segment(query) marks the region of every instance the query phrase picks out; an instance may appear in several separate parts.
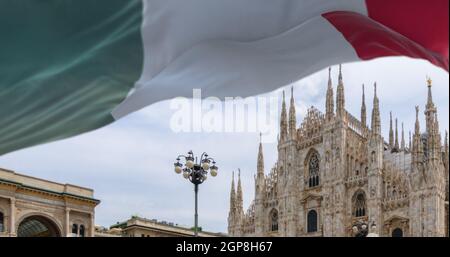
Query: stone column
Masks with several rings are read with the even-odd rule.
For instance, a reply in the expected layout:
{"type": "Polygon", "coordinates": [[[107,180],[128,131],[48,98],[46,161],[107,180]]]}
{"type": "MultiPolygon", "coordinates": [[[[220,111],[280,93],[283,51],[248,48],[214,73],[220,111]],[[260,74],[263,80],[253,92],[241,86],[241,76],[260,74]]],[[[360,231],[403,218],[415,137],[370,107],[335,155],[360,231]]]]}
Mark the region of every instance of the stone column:
{"type": "Polygon", "coordinates": [[[90,230],[90,236],[93,237],[95,236],[95,215],[93,211],[90,215],[91,219],[90,230]]]}
{"type": "Polygon", "coordinates": [[[10,198],[10,227],[9,229],[11,238],[16,236],[15,221],[15,207],[16,199],[14,198],[10,198]]]}
{"type": "Polygon", "coordinates": [[[67,208],[65,210],[65,231],[66,237],[69,237],[71,232],[70,227],[70,210],[71,209],[67,208]]]}

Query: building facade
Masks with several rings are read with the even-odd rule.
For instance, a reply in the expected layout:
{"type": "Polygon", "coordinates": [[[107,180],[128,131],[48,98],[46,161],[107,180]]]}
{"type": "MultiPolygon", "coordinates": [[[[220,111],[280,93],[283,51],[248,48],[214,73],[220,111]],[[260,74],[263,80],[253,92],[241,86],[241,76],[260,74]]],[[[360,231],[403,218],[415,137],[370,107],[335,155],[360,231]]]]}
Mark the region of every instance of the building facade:
{"type": "Polygon", "coordinates": [[[414,129],[406,140],[402,123],[400,135],[397,119],[390,119],[389,141],[385,141],[381,133],[380,106],[375,84],[370,126],[369,127],[363,87],[360,119],[353,116],[345,109],[344,83],[340,66],[337,89],[335,98],[330,75],[326,97],[325,115],[312,106],[309,110],[301,125],[297,127],[294,100],[291,96],[289,112],[287,109],[283,93],[283,97],[278,144],[278,160],[266,176],[265,171],[262,145],[260,143],[255,180],[255,197],[247,211],[244,213],[241,182],[239,177],[236,189],[233,175],[230,197],[230,206],[228,220],[228,234],[235,236],[355,236],[355,224],[362,224],[370,233],[382,236],[448,236],[449,156],[448,139],[447,132],[442,145],[436,106],[432,98],[432,81],[428,80],[428,94],[424,112],[426,123],[423,130],[419,121],[420,109],[416,107],[416,120],[414,129]]]}
{"type": "Polygon", "coordinates": [[[74,185],[57,183],[16,173],[10,170],[0,169],[0,238],[5,236],[12,237],[75,237],[94,236],[95,232],[95,207],[101,202],[93,198],[93,190],[74,185]]]}
{"type": "MultiPolygon", "coordinates": [[[[109,230],[103,232],[103,234],[113,234],[117,235],[119,234],[123,237],[194,237],[194,230],[190,228],[187,228],[171,222],[161,221],[154,219],[150,219],[142,218],[137,216],[133,216],[128,220],[111,226],[109,230]]],[[[220,233],[215,233],[203,231],[199,231],[198,234],[199,237],[211,237],[226,236],[220,233]]],[[[98,233],[98,236],[101,236],[101,233],[98,233]]]]}

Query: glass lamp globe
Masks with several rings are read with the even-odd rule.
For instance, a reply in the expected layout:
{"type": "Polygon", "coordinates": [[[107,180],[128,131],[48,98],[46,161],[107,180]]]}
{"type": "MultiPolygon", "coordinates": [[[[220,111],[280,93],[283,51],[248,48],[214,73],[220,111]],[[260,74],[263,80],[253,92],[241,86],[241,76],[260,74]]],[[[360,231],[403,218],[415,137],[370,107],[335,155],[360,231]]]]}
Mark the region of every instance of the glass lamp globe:
{"type": "Polygon", "coordinates": [[[183,177],[186,179],[188,179],[190,174],[188,173],[190,172],[185,171],[187,172],[183,172],[183,177]]]}
{"type": "Polygon", "coordinates": [[[368,226],[364,224],[360,227],[363,227],[361,228],[365,230],[367,227],[368,226]]]}
{"type": "Polygon", "coordinates": [[[207,175],[205,175],[207,174],[203,175],[203,181],[206,181],[207,179],[207,175]]]}
{"type": "Polygon", "coordinates": [[[357,234],[358,230],[357,226],[353,226],[352,229],[355,234],[356,232],[357,234]]]}
{"type": "Polygon", "coordinates": [[[217,175],[217,169],[212,169],[210,173],[212,177],[216,177],[217,175]]]}
{"type": "Polygon", "coordinates": [[[186,161],[186,165],[188,168],[192,168],[194,165],[194,161],[190,159],[187,159],[186,161]]]}
{"type": "Polygon", "coordinates": [[[179,174],[183,171],[182,170],[181,166],[177,165],[176,164],[174,169],[177,174],[179,174]]]}
{"type": "Polygon", "coordinates": [[[210,167],[210,165],[208,161],[204,161],[202,164],[202,167],[205,171],[209,169],[210,167]]]}

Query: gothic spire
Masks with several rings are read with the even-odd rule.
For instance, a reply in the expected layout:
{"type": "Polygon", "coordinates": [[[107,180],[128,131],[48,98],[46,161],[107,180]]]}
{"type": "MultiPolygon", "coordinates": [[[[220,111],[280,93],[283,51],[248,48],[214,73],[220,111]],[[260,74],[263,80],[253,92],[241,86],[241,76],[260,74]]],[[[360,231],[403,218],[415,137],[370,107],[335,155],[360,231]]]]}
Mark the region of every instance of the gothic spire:
{"type": "Polygon", "coordinates": [[[295,139],[296,131],[296,114],[294,97],[293,86],[291,88],[291,95],[289,113],[289,134],[291,139],[295,139]]]}
{"type": "Polygon", "coordinates": [[[448,132],[446,129],[445,133],[444,146],[444,152],[448,154],[445,155],[448,157],[449,146],[448,141],[448,132]]]}
{"type": "Polygon", "coordinates": [[[337,101],[336,99],[337,108],[336,112],[338,117],[342,118],[344,117],[345,109],[345,101],[344,88],[342,74],[342,67],[343,66],[339,65],[339,73],[337,91],[337,101]]]}
{"type": "Polygon", "coordinates": [[[415,128],[415,136],[419,136],[420,134],[420,129],[419,114],[419,106],[417,106],[415,107],[416,111],[416,115],[415,128]]]}
{"type": "Polygon", "coordinates": [[[419,114],[419,106],[416,106],[415,108],[416,112],[415,131],[413,137],[412,156],[412,160],[414,164],[414,165],[418,165],[421,161],[421,157],[422,147],[420,131],[419,114]]]}
{"type": "Polygon", "coordinates": [[[412,143],[411,131],[409,131],[409,143],[408,147],[409,151],[411,151],[412,143]]]}
{"type": "Polygon", "coordinates": [[[399,148],[398,132],[398,121],[396,117],[395,122],[395,137],[394,150],[398,151],[400,147],[399,148]]]}
{"type": "Polygon", "coordinates": [[[394,135],[393,126],[392,111],[390,113],[390,121],[389,138],[389,146],[392,148],[394,148],[394,135]]]}
{"type": "Polygon", "coordinates": [[[432,89],[432,82],[430,78],[427,78],[428,92],[428,96],[425,113],[426,119],[427,142],[428,144],[427,149],[428,153],[427,156],[429,160],[437,160],[440,158],[441,146],[441,138],[439,130],[439,124],[437,116],[437,109],[433,103],[432,94],[431,87],[432,89]]]}
{"type": "Polygon", "coordinates": [[[429,78],[427,78],[428,94],[426,108],[425,112],[426,118],[426,130],[428,134],[432,134],[436,126],[436,122],[435,118],[436,110],[432,97],[432,89],[431,91],[432,85],[432,80],[429,78]]]}
{"type": "Polygon", "coordinates": [[[230,194],[230,212],[231,214],[234,210],[236,206],[236,195],[234,179],[234,172],[233,170],[232,175],[231,189],[230,194]]]}
{"type": "Polygon", "coordinates": [[[333,117],[334,115],[334,96],[332,84],[331,75],[331,68],[330,66],[328,72],[329,70],[328,86],[326,94],[326,117],[329,122],[333,117]]]}
{"type": "Polygon", "coordinates": [[[401,151],[404,151],[405,149],[405,145],[404,130],[404,124],[402,121],[401,126],[401,140],[400,147],[401,151]]]}
{"type": "Polygon", "coordinates": [[[257,168],[257,177],[260,178],[260,176],[264,176],[264,164],[263,149],[261,140],[261,132],[260,134],[260,140],[258,153],[257,168]]]}
{"type": "Polygon", "coordinates": [[[444,167],[445,167],[447,171],[447,175],[448,175],[449,165],[449,150],[448,137],[448,133],[446,129],[445,133],[444,146],[443,154],[444,152],[444,158],[443,163],[444,161],[444,167]]]}
{"type": "Polygon", "coordinates": [[[364,128],[365,126],[366,128],[366,121],[367,123],[366,118],[367,120],[366,115],[366,111],[365,98],[365,94],[364,83],[362,86],[362,97],[361,114],[361,122],[364,128]]]}
{"type": "Polygon", "coordinates": [[[374,94],[373,105],[372,116],[371,125],[372,133],[375,135],[381,135],[381,126],[380,117],[379,104],[379,100],[377,96],[377,85],[375,81],[374,86],[374,94]]]}
{"type": "Polygon", "coordinates": [[[431,78],[427,77],[427,81],[428,91],[427,103],[426,108],[429,109],[434,107],[434,105],[432,97],[432,92],[431,88],[432,86],[432,82],[431,78]]]}
{"type": "Polygon", "coordinates": [[[240,169],[238,169],[238,179],[237,192],[236,201],[236,205],[238,212],[239,213],[243,213],[243,196],[241,182],[240,169]]]}
{"type": "Polygon", "coordinates": [[[285,141],[287,137],[287,116],[286,107],[285,96],[285,92],[283,91],[282,109],[281,112],[280,129],[280,133],[281,141],[285,141]]]}

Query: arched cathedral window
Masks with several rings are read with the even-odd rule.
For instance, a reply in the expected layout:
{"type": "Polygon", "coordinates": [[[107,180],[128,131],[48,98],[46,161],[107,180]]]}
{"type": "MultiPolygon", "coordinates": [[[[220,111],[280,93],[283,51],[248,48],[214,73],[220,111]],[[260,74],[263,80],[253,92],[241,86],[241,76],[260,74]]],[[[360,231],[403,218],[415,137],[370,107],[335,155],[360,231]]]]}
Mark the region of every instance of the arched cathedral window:
{"type": "Polygon", "coordinates": [[[319,179],[319,170],[320,172],[319,158],[318,154],[314,152],[314,153],[311,154],[308,164],[309,180],[308,179],[309,185],[309,187],[313,187],[318,186],[320,182],[319,179]]]}
{"type": "Polygon", "coordinates": [[[403,233],[402,229],[398,228],[395,228],[392,232],[392,237],[403,237],[403,233]]]}
{"type": "Polygon", "coordinates": [[[361,217],[366,216],[366,198],[364,192],[360,191],[354,194],[356,195],[353,198],[353,215],[356,217],[361,217]]]}
{"type": "Polygon", "coordinates": [[[73,236],[78,235],[78,224],[73,224],[72,227],[72,234],[75,235],[73,236]]]}
{"type": "Polygon", "coordinates": [[[85,229],[84,225],[80,225],[79,234],[80,237],[85,237],[85,229]]]}
{"type": "Polygon", "coordinates": [[[317,212],[314,210],[310,210],[307,215],[307,231],[308,233],[317,232],[317,212]]]}
{"type": "Polygon", "coordinates": [[[275,209],[273,209],[270,214],[270,227],[271,231],[275,232],[278,231],[278,211],[275,209]]]}

